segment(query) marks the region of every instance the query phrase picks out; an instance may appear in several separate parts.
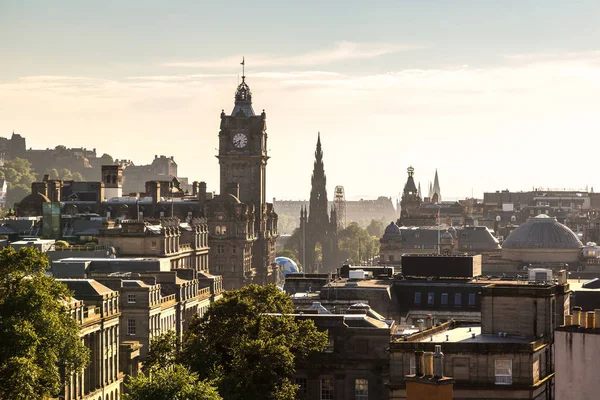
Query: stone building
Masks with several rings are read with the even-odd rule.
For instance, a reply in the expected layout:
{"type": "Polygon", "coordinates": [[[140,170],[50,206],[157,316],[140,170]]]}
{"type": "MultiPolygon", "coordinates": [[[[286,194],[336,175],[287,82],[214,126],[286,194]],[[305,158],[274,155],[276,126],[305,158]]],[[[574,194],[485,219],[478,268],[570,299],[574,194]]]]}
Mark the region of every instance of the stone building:
{"type": "Polygon", "coordinates": [[[368,306],[358,305],[344,314],[312,313],[308,311],[295,317],[299,319],[308,319],[313,320],[318,330],[327,330],[329,337],[329,343],[324,352],[310,356],[306,363],[297,365],[294,383],[299,385],[298,398],[303,399],[350,399],[373,400],[388,399],[385,384],[388,374],[389,357],[387,350],[395,323],[367,315],[368,306]]]}
{"type": "Polygon", "coordinates": [[[140,221],[136,220],[125,220],[116,225],[112,222],[105,228],[101,229],[97,239],[100,246],[113,247],[116,251],[117,255],[123,257],[148,257],[165,258],[169,260],[171,269],[186,268],[207,272],[209,271],[209,226],[205,219],[197,218],[187,223],[182,223],[176,218],[162,218],[155,220],[140,221]]]}
{"type": "Polygon", "coordinates": [[[418,332],[391,343],[390,348],[391,358],[389,387],[391,391],[390,399],[406,399],[405,375],[413,374],[415,369],[414,351],[433,351],[436,345],[443,345],[445,357],[444,368],[455,381],[454,399],[475,399],[486,398],[503,399],[526,398],[553,398],[555,374],[553,356],[554,331],[569,309],[569,286],[564,275],[558,284],[552,283],[525,284],[516,282],[494,283],[481,287],[481,325],[466,321],[449,321],[436,326],[426,327],[418,332]]]}
{"type": "Polygon", "coordinates": [[[92,272],[91,276],[99,282],[120,293],[121,327],[121,337],[130,341],[136,341],[141,344],[140,361],[144,361],[148,351],[151,340],[170,330],[174,331],[179,339],[183,340],[183,335],[194,315],[202,316],[214,300],[220,298],[221,294],[219,288],[209,284],[205,278],[191,270],[178,270],[165,272],[119,273],[105,274],[100,271],[92,272]]]}
{"type": "Polygon", "coordinates": [[[119,293],[93,280],[87,279],[60,279],[73,293],[74,297],[68,308],[70,313],[81,324],[81,337],[84,344],[90,351],[90,363],[82,372],[73,374],[68,381],[62,398],[70,400],[81,399],[97,400],[110,399],[119,399],[122,392],[123,375],[120,371],[120,348],[121,338],[119,320],[121,313],[119,307],[119,293]]]}
{"type": "Polygon", "coordinates": [[[530,218],[523,224],[511,232],[502,245],[502,258],[521,263],[570,263],[577,264],[583,259],[583,245],[577,236],[570,229],[553,218],[541,213],[534,218],[530,218]]]}
{"type": "Polygon", "coordinates": [[[578,307],[573,307],[573,313],[565,317],[564,325],[557,328],[555,334],[555,366],[556,370],[555,387],[555,399],[584,400],[597,398],[600,391],[600,382],[598,378],[598,371],[600,367],[600,359],[597,355],[600,344],[600,311],[596,310],[585,312],[578,307]]]}
{"type": "Polygon", "coordinates": [[[473,255],[485,253],[499,253],[501,248],[498,240],[488,228],[483,226],[470,226],[444,229],[431,227],[400,227],[392,221],[386,228],[380,242],[380,264],[398,265],[403,254],[407,253],[418,254],[438,254],[447,255],[466,254],[473,255]]]}
{"type": "Polygon", "coordinates": [[[255,114],[252,105],[252,93],[243,76],[235,94],[235,104],[230,116],[222,110],[219,139],[220,191],[221,196],[214,198],[204,212],[214,230],[210,232],[210,248],[220,245],[221,250],[230,252],[229,257],[219,259],[223,262],[221,270],[216,272],[235,279],[225,279],[226,288],[238,288],[252,282],[262,284],[275,282],[276,276],[273,271],[277,233],[277,215],[271,203],[267,203],[266,194],[266,169],[269,156],[268,154],[266,116],[265,110],[259,115],[255,114]],[[218,232],[219,227],[224,227],[228,223],[232,229],[218,232]],[[248,258],[252,262],[248,266],[248,258]]]}
{"type": "Polygon", "coordinates": [[[319,133],[316,147],[313,173],[311,179],[311,192],[308,210],[302,208],[300,218],[300,230],[302,237],[302,242],[299,251],[300,261],[306,271],[311,272],[315,270],[322,272],[333,272],[340,266],[337,232],[338,224],[335,209],[331,207],[331,219],[328,210],[326,183],[326,177],[324,169],[322,148],[319,133]],[[316,245],[320,243],[322,254],[322,261],[316,260],[315,249],[316,245]]]}

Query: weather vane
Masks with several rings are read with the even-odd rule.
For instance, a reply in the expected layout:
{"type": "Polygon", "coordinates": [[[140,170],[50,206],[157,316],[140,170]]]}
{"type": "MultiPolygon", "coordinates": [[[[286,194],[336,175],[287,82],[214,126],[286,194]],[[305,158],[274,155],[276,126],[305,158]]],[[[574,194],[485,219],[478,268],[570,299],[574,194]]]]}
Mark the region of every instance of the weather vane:
{"type": "Polygon", "coordinates": [[[243,69],[242,74],[242,78],[244,81],[245,77],[245,57],[243,57],[243,59],[241,63],[239,64],[241,64],[243,69]]]}

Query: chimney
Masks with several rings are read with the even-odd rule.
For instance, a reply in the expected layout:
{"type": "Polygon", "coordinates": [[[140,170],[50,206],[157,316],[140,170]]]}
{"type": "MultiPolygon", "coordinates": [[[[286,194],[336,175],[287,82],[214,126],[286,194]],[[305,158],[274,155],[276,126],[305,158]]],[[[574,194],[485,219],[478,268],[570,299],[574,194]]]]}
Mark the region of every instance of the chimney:
{"type": "Polygon", "coordinates": [[[161,196],[161,185],[159,181],[150,181],[146,182],[146,195],[152,197],[153,203],[153,204],[157,204],[160,200],[161,196]]]}
{"type": "Polygon", "coordinates": [[[227,192],[232,195],[239,199],[239,183],[235,182],[231,182],[227,184],[227,192]]]}
{"type": "Polygon", "coordinates": [[[441,345],[435,345],[435,351],[433,355],[433,377],[439,379],[443,377],[443,369],[444,355],[441,351],[441,345]]]}
{"type": "Polygon", "coordinates": [[[192,190],[193,188],[192,195],[196,197],[197,197],[199,192],[199,183],[198,181],[194,181],[192,185],[192,190]]]}
{"type": "Polygon", "coordinates": [[[206,200],[206,195],[207,187],[206,182],[200,182],[199,185],[198,192],[198,198],[201,204],[202,203],[203,204],[206,200]]]}
{"type": "Polygon", "coordinates": [[[567,278],[568,274],[566,270],[560,270],[558,273],[558,283],[561,285],[565,284],[568,282],[567,278]]]}
{"type": "Polygon", "coordinates": [[[586,328],[590,329],[594,329],[596,327],[595,320],[595,313],[594,311],[590,311],[586,313],[587,318],[586,319],[586,328]]]}
{"type": "Polygon", "coordinates": [[[418,376],[423,376],[424,373],[423,368],[423,356],[424,352],[422,351],[416,351],[415,354],[415,375],[418,376]]]}
{"type": "Polygon", "coordinates": [[[573,317],[573,324],[579,326],[581,326],[583,321],[582,320],[581,318],[582,314],[582,308],[578,306],[574,307],[573,307],[572,311],[573,317]]]}
{"type": "Polygon", "coordinates": [[[424,376],[429,376],[427,377],[433,376],[433,352],[424,352],[424,376]]]}
{"type": "Polygon", "coordinates": [[[418,319],[417,322],[417,327],[419,331],[422,331],[424,326],[424,321],[422,319],[418,319]]]}
{"type": "Polygon", "coordinates": [[[432,314],[427,314],[426,319],[426,327],[427,329],[431,329],[433,326],[433,321],[432,314]]]}
{"type": "Polygon", "coordinates": [[[573,315],[569,314],[567,315],[565,315],[564,325],[567,326],[572,326],[573,324],[573,315]]]}

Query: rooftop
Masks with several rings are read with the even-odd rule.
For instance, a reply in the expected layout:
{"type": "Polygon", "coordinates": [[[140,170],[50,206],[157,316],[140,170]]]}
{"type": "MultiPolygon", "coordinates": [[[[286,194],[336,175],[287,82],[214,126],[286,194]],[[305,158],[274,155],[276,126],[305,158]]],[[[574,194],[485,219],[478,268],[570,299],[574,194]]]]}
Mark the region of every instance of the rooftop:
{"type": "Polygon", "coordinates": [[[473,325],[471,326],[464,326],[456,327],[452,329],[444,330],[422,338],[416,341],[423,342],[431,342],[440,343],[444,342],[459,343],[512,343],[528,343],[534,340],[533,338],[529,338],[514,336],[506,336],[499,334],[495,335],[489,334],[481,334],[481,325],[473,325]]]}

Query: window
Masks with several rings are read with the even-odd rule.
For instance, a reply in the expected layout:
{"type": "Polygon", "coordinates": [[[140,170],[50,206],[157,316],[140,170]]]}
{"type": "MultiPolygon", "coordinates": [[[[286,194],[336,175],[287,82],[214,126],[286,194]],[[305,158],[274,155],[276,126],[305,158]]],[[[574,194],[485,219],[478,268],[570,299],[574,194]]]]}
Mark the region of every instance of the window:
{"type": "Polygon", "coordinates": [[[495,383],[498,385],[512,385],[512,359],[495,359],[495,383]]]}
{"type": "Polygon", "coordinates": [[[389,255],[388,259],[390,260],[388,261],[394,261],[394,256],[393,255],[389,255]]]}
{"type": "Polygon", "coordinates": [[[355,400],[368,400],[368,380],[366,379],[355,379],[355,400]]]}
{"type": "Polygon", "coordinates": [[[236,254],[237,252],[236,246],[232,246],[232,254],[236,254]]]}
{"type": "Polygon", "coordinates": [[[130,335],[136,335],[136,332],[135,319],[128,319],[127,328],[127,334],[130,335]]]}
{"type": "Polygon", "coordinates": [[[329,377],[324,377],[326,378],[321,378],[321,391],[320,400],[334,400],[334,382],[333,378],[329,377]]]}
{"type": "Polygon", "coordinates": [[[460,307],[462,302],[462,297],[461,293],[456,293],[455,296],[454,303],[455,307],[460,307]]]}
{"type": "Polygon", "coordinates": [[[441,305],[444,306],[448,306],[448,293],[442,293],[441,296],[441,305]]]}
{"type": "Polygon", "coordinates": [[[415,375],[416,373],[416,363],[414,355],[413,357],[410,357],[409,364],[409,374],[411,375],[415,375]]]}
{"type": "Polygon", "coordinates": [[[415,292],[414,295],[414,304],[416,305],[420,305],[421,303],[421,292],[415,292]]]}
{"type": "Polygon", "coordinates": [[[475,293],[470,293],[469,296],[469,305],[470,307],[474,307],[475,305],[475,293]]]}
{"type": "Polygon", "coordinates": [[[151,248],[152,250],[156,250],[157,248],[157,242],[156,240],[152,240],[151,243],[151,248]]]}
{"type": "Polygon", "coordinates": [[[218,244],[217,247],[217,254],[225,254],[225,245],[221,244],[218,244]]]}
{"type": "Polygon", "coordinates": [[[428,305],[433,305],[434,303],[434,294],[433,292],[429,292],[428,295],[428,305]]]}
{"type": "Polygon", "coordinates": [[[136,295],[134,294],[128,294],[127,297],[127,302],[130,303],[136,303],[136,295]]]}
{"type": "Polygon", "coordinates": [[[298,386],[297,395],[296,397],[299,399],[306,399],[307,395],[307,378],[295,378],[294,380],[294,384],[298,386]]]}

